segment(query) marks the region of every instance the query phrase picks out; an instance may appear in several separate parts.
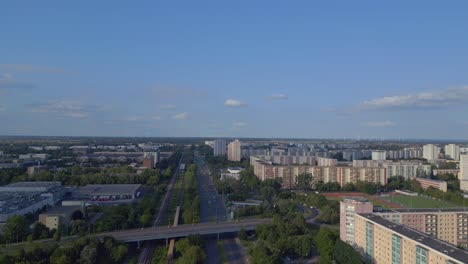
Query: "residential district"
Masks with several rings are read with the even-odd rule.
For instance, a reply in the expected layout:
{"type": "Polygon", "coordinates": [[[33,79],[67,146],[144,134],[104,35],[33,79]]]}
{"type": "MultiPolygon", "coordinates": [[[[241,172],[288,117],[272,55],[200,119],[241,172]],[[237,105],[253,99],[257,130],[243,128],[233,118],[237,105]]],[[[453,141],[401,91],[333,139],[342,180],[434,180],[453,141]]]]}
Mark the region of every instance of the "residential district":
{"type": "Polygon", "coordinates": [[[0,145],[0,263],[392,263],[468,263],[468,142],[414,141],[246,139],[165,138],[131,138],[1,137],[0,145]]]}

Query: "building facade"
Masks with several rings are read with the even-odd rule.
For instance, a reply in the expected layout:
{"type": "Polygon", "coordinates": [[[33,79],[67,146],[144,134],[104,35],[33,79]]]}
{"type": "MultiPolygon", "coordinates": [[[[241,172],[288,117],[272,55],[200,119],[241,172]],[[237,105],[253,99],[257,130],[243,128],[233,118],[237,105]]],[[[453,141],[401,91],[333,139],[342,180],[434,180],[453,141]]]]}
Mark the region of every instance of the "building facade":
{"type": "Polygon", "coordinates": [[[297,177],[299,174],[308,173],[312,175],[313,179],[311,186],[320,181],[325,183],[336,182],[342,186],[347,183],[356,183],[359,181],[365,181],[383,185],[387,183],[386,169],[377,167],[357,167],[335,166],[296,165],[274,165],[271,161],[267,161],[258,157],[251,156],[251,165],[253,165],[255,174],[259,179],[263,181],[267,179],[282,179],[283,187],[288,188],[294,187],[297,181],[297,177]]]}
{"type": "Polygon", "coordinates": [[[447,192],[447,182],[445,181],[436,180],[423,178],[414,178],[422,185],[420,186],[424,189],[426,189],[430,187],[440,190],[444,192],[447,192]]]}
{"type": "Polygon", "coordinates": [[[386,160],[386,151],[379,150],[376,150],[372,151],[372,160],[386,160]]]}
{"type": "Polygon", "coordinates": [[[423,146],[423,158],[427,159],[428,161],[438,159],[438,155],[440,151],[439,147],[435,145],[429,144],[427,144],[423,146]]]}
{"type": "Polygon", "coordinates": [[[235,140],[228,144],[228,150],[227,157],[228,155],[228,160],[233,161],[240,161],[242,153],[241,152],[241,143],[239,140],[235,140]]]}
{"type": "Polygon", "coordinates": [[[453,144],[449,144],[445,146],[445,158],[448,159],[452,159],[458,161],[460,158],[460,147],[457,145],[453,144]]]}
{"type": "Polygon", "coordinates": [[[345,242],[351,245],[354,245],[355,224],[354,223],[355,214],[360,213],[373,213],[373,204],[365,198],[357,197],[348,197],[343,199],[340,203],[340,239],[345,242]]]}
{"type": "Polygon", "coordinates": [[[226,155],[226,141],[224,140],[214,140],[213,143],[213,155],[215,156],[226,155]]]}
{"type": "Polygon", "coordinates": [[[466,192],[468,192],[468,154],[463,154],[465,155],[460,155],[460,170],[459,175],[460,185],[460,189],[466,192]]]}
{"type": "Polygon", "coordinates": [[[437,239],[400,224],[394,223],[374,214],[356,214],[354,223],[355,225],[355,244],[353,245],[369,262],[376,263],[426,264],[430,263],[439,264],[460,264],[465,263],[468,259],[468,252],[443,242],[437,239]]]}

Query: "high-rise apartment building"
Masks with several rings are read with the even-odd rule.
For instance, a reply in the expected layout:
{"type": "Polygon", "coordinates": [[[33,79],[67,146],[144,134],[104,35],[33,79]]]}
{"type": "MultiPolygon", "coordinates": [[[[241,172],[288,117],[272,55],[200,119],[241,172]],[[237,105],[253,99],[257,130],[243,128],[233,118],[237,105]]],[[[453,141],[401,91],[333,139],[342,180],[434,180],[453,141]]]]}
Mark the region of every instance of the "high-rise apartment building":
{"type": "Polygon", "coordinates": [[[213,155],[216,156],[222,155],[226,155],[226,141],[224,140],[214,140],[213,145],[213,155]]]}
{"type": "Polygon", "coordinates": [[[459,160],[460,158],[460,148],[458,145],[452,144],[450,144],[445,146],[445,158],[448,159],[459,160]]]}
{"type": "Polygon", "coordinates": [[[423,158],[424,158],[430,161],[431,160],[433,160],[438,159],[438,155],[440,151],[439,147],[435,145],[429,144],[427,144],[423,146],[423,158]]]}
{"type": "Polygon", "coordinates": [[[351,245],[354,245],[355,224],[354,223],[355,214],[360,213],[373,213],[373,204],[368,200],[364,198],[358,197],[345,197],[340,203],[340,239],[345,242],[351,245]]]}
{"type": "Polygon", "coordinates": [[[426,264],[430,263],[439,264],[464,264],[468,259],[468,252],[433,237],[417,231],[404,225],[398,224],[383,218],[375,214],[367,214],[355,214],[354,222],[355,228],[354,240],[355,242],[353,246],[371,263],[382,264],[392,263],[405,264],[426,264]]]}
{"type": "Polygon", "coordinates": [[[227,156],[228,154],[228,160],[233,161],[240,161],[241,159],[241,143],[239,140],[235,140],[228,144],[228,151],[227,156]]]}
{"type": "Polygon", "coordinates": [[[459,175],[460,185],[460,189],[466,192],[468,192],[468,154],[463,154],[465,155],[460,155],[460,170],[459,175]]]}
{"type": "Polygon", "coordinates": [[[376,150],[372,151],[372,160],[386,160],[386,151],[380,150],[376,150]]]}

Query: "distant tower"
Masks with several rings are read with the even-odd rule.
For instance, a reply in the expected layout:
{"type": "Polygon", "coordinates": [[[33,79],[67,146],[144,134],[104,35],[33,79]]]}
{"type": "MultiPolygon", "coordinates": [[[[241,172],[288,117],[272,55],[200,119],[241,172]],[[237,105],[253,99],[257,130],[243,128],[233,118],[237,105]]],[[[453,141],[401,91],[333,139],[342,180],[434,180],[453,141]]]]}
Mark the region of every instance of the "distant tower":
{"type": "Polygon", "coordinates": [[[228,144],[228,150],[227,154],[228,156],[228,160],[233,161],[240,161],[241,159],[241,143],[239,140],[235,140],[228,144]]]}
{"type": "Polygon", "coordinates": [[[224,140],[214,140],[213,149],[213,155],[216,156],[222,155],[226,155],[226,141],[224,140]]]}

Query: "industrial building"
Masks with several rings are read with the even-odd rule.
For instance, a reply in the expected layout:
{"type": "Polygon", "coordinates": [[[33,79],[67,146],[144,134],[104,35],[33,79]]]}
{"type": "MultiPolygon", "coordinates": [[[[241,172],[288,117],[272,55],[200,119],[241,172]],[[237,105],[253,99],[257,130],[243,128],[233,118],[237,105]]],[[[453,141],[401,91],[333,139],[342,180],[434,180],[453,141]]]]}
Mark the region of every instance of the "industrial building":
{"type": "Polygon", "coordinates": [[[83,215],[85,214],[84,207],[79,205],[75,205],[71,206],[60,206],[54,207],[50,209],[46,212],[39,214],[39,221],[51,230],[57,228],[62,225],[68,226],[71,220],[73,220],[72,217],[75,212],[80,211],[83,215]]]}
{"type": "Polygon", "coordinates": [[[141,193],[142,184],[95,184],[91,185],[87,185],[82,187],[77,188],[72,194],[73,198],[78,200],[95,201],[99,201],[103,202],[107,201],[126,200],[132,200],[139,197],[141,193]]]}
{"type": "Polygon", "coordinates": [[[16,215],[23,215],[36,212],[46,207],[53,206],[61,200],[65,194],[65,190],[60,182],[19,182],[0,187],[0,222],[5,222],[10,217],[16,215]]]}

